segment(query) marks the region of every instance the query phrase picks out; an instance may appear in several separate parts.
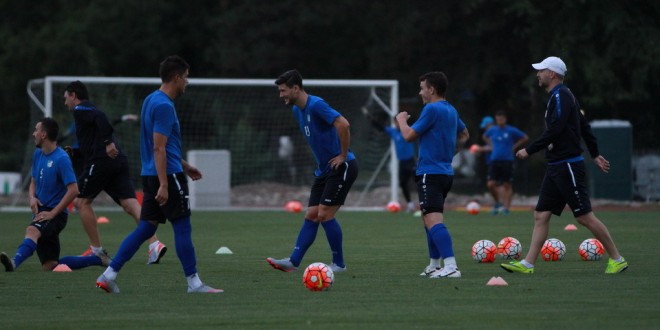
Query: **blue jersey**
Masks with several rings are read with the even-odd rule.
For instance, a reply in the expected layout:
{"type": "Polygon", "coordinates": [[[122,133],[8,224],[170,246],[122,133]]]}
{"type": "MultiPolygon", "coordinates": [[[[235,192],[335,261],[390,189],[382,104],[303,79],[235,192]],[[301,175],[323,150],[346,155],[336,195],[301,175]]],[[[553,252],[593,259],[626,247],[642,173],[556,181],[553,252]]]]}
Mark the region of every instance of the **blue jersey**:
{"type": "Polygon", "coordinates": [[[182,160],[181,136],[179,123],[173,101],[164,92],[157,90],[146,97],[143,104],[141,112],[140,145],[140,150],[142,165],[141,176],[157,176],[154,158],[153,148],[154,148],[153,134],[156,133],[162,134],[168,138],[166,145],[167,163],[167,174],[183,172],[182,160]]]}
{"type": "Polygon", "coordinates": [[[386,127],[385,130],[387,134],[391,137],[394,142],[395,146],[396,155],[399,161],[405,160],[409,160],[414,158],[414,144],[406,141],[403,137],[400,130],[396,128],[392,127],[386,127]]]}
{"type": "Polygon", "coordinates": [[[496,125],[489,128],[484,134],[487,137],[491,140],[492,147],[492,151],[490,155],[490,161],[513,161],[513,146],[517,141],[526,135],[516,127],[508,125],[501,127],[496,125]]]}
{"type": "Polygon", "coordinates": [[[455,108],[445,100],[431,103],[425,105],[419,118],[411,127],[419,136],[419,158],[416,175],[429,174],[440,174],[453,175],[453,170],[451,164],[455,152],[457,136],[458,132],[462,132],[466,127],[459,117],[455,108]]]}
{"type": "MultiPolygon", "coordinates": [[[[61,201],[67,191],[67,186],[72,183],[76,183],[76,177],[73,170],[70,158],[66,152],[61,148],[57,147],[54,151],[49,154],[44,154],[40,148],[36,149],[33,155],[32,175],[35,185],[35,193],[36,197],[45,207],[52,208],[56,207],[61,201]]],[[[64,212],[67,212],[65,208],[64,212]]]]}
{"type": "MultiPolygon", "coordinates": [[[[317,161],[318,165],[315,171],[315,176],[320,176],[330,171],[331,169],[329,161],[341,153],[341,146],[334,122],[341,114],[329,106],[322,98],[310,95],[308,95],[307,103],[303,110],[294,105],[292,110],[294,115],[298,121],[300,128],[317,161]]],[[[346,158],[347,162],[356,158],[354,155],[349,149],[346,158]]]]}

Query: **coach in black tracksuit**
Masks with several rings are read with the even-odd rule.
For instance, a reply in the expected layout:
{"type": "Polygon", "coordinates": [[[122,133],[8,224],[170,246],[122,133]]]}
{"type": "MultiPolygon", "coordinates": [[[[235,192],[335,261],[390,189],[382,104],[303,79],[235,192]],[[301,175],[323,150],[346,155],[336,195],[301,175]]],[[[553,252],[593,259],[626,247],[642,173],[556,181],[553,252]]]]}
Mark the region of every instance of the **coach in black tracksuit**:
{"type": "Polygon", "coordinates": [[[580,109],[578,102],[573,94],[563,83],[567,69],[563,61],[556,57],[548,57],[540,63],[531,65],[537,70],[538,85],[544,88],[550,95],[545,114],[545,129],[542,135],[525,148],[518,151],[515,156],[524,160],[530,155],[545,148],[545,157],[548,163],[534,214],[535,224],[528,253],[524,260],[516,264],[502,265],[505,270],[527,273],[533,273],[533,266],[548,235],[551,214],[560,215],[567,203],[578,222],[588,228],[603,245],[611,257],[605,273],[617,273],[626,269],[628,264],[619,253],[606,227],[593,213],[587,191],[585,173],[585,164],[580,143],[582,138],[585,142],[590,154],[597,166],[604,172],[609,172],[609,162],[599,154],[595,136],[580,109]],[[515,267],[527,267],[521,271],[515,267]]]}

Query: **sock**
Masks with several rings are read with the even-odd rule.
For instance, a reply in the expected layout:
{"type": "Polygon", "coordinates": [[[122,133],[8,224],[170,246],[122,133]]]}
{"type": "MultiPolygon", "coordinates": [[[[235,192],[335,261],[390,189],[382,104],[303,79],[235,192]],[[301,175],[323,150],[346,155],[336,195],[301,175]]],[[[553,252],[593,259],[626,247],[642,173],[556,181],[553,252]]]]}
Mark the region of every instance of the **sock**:
{"type": "Polygon", "coordinates": [[[323,227],[332,252],[332,257],[333,263],[340,267],[345,267],[345,264],[343,256],[343,248],[342,244],[343,240],[343,235],[341,227],[336,218],[334,218],[328,221],[322,222],[323,227]]]}
{"type": "Polygon", "coordinates": [[[189,277],[197,273],[196,264],[196,258],[194,246],[192,240],[192,228],[190,220],[190,216],[186,216],[173,220],[175,221],[170,221],[174,232],[175,244],[176,252],[182,266],[185,276],[189,277]]]}
{"type": "Polygon", "coordinates": [[[623,257],[621,255],[619,258],[616,259],[612,259],[616,262],[622,262],[623,261],[623,257]]]}
{"type": "Polygon", "coordinates": [[[445,267],[457,267],[457,266],[456,262],[455,257],[449,257],[444,259],[445,267]]]}
{"type": "Polygon", "coordinates": [[[140,221],[134,231],[129,234],[122,242],[110,266],[117,272],[119,272],[125,263],[133,257],[138,250],[142,243],[155,234],[157,226],[147,221],[140,221]]]}
{"type": "Polygon", "coordinates": [[[108,267],[107,267],[103,274],[106,279],[113,281],[116,279],[118,273],[110,266],[108,267]]]}
{"type": "Polygon", "coordinates": [[[186,275],[186,278],[188,283],[188,287],[192,289],[197,288],[203,284],[197,273],[195,273],[187,277],[186,275]]]}
{"type": "Polygon", "coordinates": [[[103,250],[102,246],[97,247],[90,245],[90,247],[93,253],[96,254],[103,250]]]}
{"type": "Polygon", "coordinates": [[[14,261],[16,269],[17,267],[33,254],[37,247],[37,243],[36,243],[31,239],[25,238],[23,242],[20,244],[14,257],[14,261]]]}
{"type": "Polygon", "coordinates": [[[440,253],[441,257],[445,260],[445,265],[447,262],[447,258],[454,256],[452,241],[450,234],[446,227],[442,222],[433,226],[429,231],[429,233],[433,240],[437,249],[440,253]]]}
{"type": "Polygon", "coordinates": [[[533,268],[534,266],[534,265],[530,263],[523,259],[520,263],[524,266],[528,268],[533,268]]]}
{"type": "Polygon", "coordinates": [[[436,259],[432,258],[430,260],[430,265],[433,266],[437,267],[441,267],[441,265],[442,259],[440,258],[436,259]]]}
{"type": "MultiPolygon", "coordinates": [[[[430,234],[429,230],[425,227],[424,228],[426,233],[427,239],[427,243],[429,252],[429,256],[431,260],[436,259],[441,259],[440,253],[437,248],[430,234]]],[[[430,263],[433,264],[433,263],[434,262],[430,263]]]]}
{"type": "Polygon", "coordinates": [[[319,224],[315,222],[308,219],[305,219],[298,235],[295,247],[290,256],[290,260],[294,266],[298,267],[300,264],[306,252],[315,240],[318,229],[319,224]]]}
{"type": "Polygon", "coordinates": [[[79,269],[91,266],[101,266],[102,264],[101,258],[95,255],[90,256],[67,256],[62,258],[57,262],[60,264],[64,264],[73,270],[79,269]]]}

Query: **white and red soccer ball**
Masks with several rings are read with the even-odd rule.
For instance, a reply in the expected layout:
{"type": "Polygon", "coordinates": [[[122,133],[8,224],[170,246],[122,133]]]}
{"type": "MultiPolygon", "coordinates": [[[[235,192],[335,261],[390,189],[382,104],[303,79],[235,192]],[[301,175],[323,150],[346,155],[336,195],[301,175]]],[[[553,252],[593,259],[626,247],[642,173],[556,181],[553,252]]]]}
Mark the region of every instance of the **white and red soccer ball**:
{"type": "Polygon", "coordinates": [[[293,213],[298,213],[302,211],[303,206],[301,202],[296,200],[292,200],[287,202],[284,207],[285,211],[293,213]]]}
{"type": "Polygon", "coordinates": [[[400,211],[401,210],[401,206],[399,202],[395,201],[390,201],[386,206],[387,211],[391,213],[396,213],[400,211]]]}
{"type": "Polygon", "coordinates": [[[596,261],[601,259],[605,251],[604,247],[600,241],[594,238],[590,238],[585,240],[579,245],[578,252],[582,260],[587,261],[596,261]]]}
{"type": "Polygon", "coordinates": [[[476,215],[479,213],[480,209],[480,204],[476,201],[470,201],[466,206],[466,210],[469,214],[476,215]]]}
{"type": "Polygon", "coordinates": [[[540,251],[542,259],[545,261],[558,261],[562,260],[566,253],[566,248],[564,244],[561,240],[554,238],[550,238],[545,241],[540,251]]]}
{"type": "Polygon", "coordinates": [[[505,237],[498,242],[497,249],[497,254],[500,258],[508,260],[514,259],[518,260],[521,256],[522,250],[522,246],[520,242],[516,238],[512,237],[505,237]]]}
{"type": "Polygon", "coordinates": [[[485,240],[480,240],[474,243],[471,250],[472,258],[476,261],[480,263],[493,263],[497,254],[497,246],[492,241],[483,239],[485,240]]]}
{"type": "Polygon", "coordinates": [[[302,282],[306,288],[312,291],[325,291],[329,289],[334,282],[334,274],[330,266],[320,262],[316,262],[309,265],[305,270],[303,274],[302,282]]]}

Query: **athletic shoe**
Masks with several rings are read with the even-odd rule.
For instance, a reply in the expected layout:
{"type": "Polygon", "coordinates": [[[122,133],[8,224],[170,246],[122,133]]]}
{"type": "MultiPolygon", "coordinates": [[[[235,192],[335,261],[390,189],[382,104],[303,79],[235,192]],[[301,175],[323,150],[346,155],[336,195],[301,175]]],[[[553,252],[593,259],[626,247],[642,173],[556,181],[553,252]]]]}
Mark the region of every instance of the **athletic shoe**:
{"type": "Polygon", "coordinates": [[[105,249],[100,249],[95,255],[101,259],[102,265],[102,266],[108,267],[112,261],[111,257],[110,257],[105,249]]]}
{"type": "Polygon", "coordinates": [[[502,204],[498,202],[497,204],[496,202],[492,208],[491,213],[493,215],[497,215],[500,210],[500,208],[504,205],[502,204]]]}
{"type": "Polygon", "coordinates": [[[416,210],[415,206],[413,202],[409,202],[407,205],[407,212],[410,213],[414,213],[416,210]]]}
{"type": "Polygon", "coordinates": [[[511,212],[506,208],[502,207],[500,210],[500,214],[507,215],[511,212]]]}
{"type": "Polygon", "coordinates": [[[90,256],[94,255],[94,253],[91,247],[88,247],[87,250],[86,250],[79,256],[90,256]]]}
{"type": "Polygon", "coordinates": [[[285,272],[289,272],[297,270],[297,267],[292,264],[290,260],[290,258],[280,259],[275,259],[270,257],[265,260],[274,268],[285,272]]]}
{"type": "Polygon", "coordinates": [[[7,272],[11,272],[15,271],[16,268],[14,260],[10,258],[9,257],[5,252],[1,252],[3,253],[0,253],[0,262],[4,265],[6,273],[7,272]]]}
{"type": "Polygon", "coordinates": [[[441,267],[440,266],[428,265],[420,275],[421,276],[428,276],[432,273],[436,271],[441,269],[441,267]]]}
{"type": "Polygon", "coordinates": [[[158,264],[160,260],[165,254],[167,251],[167,247],[163,244],[159,242],[158,242],[157,246],[153,249],[150,249],[148,253],[148,260],[147,264],[158,264]]]}
{"type": "Polygon", "coordinates": [[[458,269],[458,268],[454,266],[455,267],[446,267],[436,270],[430,274],[429,274],[428,278],[459,278],[461,277],[461,273],[458,269]]]}
{"type": "Polygon", "coordinates": [[[339,267],[337,264],[333,263],[329,266],[333,273],[345,272],[347,271],[347,267],[346,266],[342,267],[339,267]]]}
{"type": "Polygon", "coordinates": [[[512,261],[507,264],[503,264],[499,265],[508,272],[512,273],[517,272],[515,273],[533,274],[534,272],[534,268],[529,268],[525,266],[519,261],[512,261]]]}
{"type": "Polygon", "coordinates": [[[114,280],[109,280],[102,274],[97,278],[96,283],[97,288],[101,288],[103,290],[108,293],[120,293],[119,289],[114,280]]]}
{"type": "Polygon", "coordinates": [[[620,262],[618,262],[610,258],[608,261],[607,267],[605,271],[606,274],[614,274],[619,273],[624,271],[628,268],[628,264],[626,260],[622,257],[620,262]]]}
{"type": "Polygon", "coordinates": [[[188,288],[187,293],[221,293],[225,292],[221,289],[216,289],[204,284],[203,284],[198,287],[193,289],[192,288],[188,288]]]}

